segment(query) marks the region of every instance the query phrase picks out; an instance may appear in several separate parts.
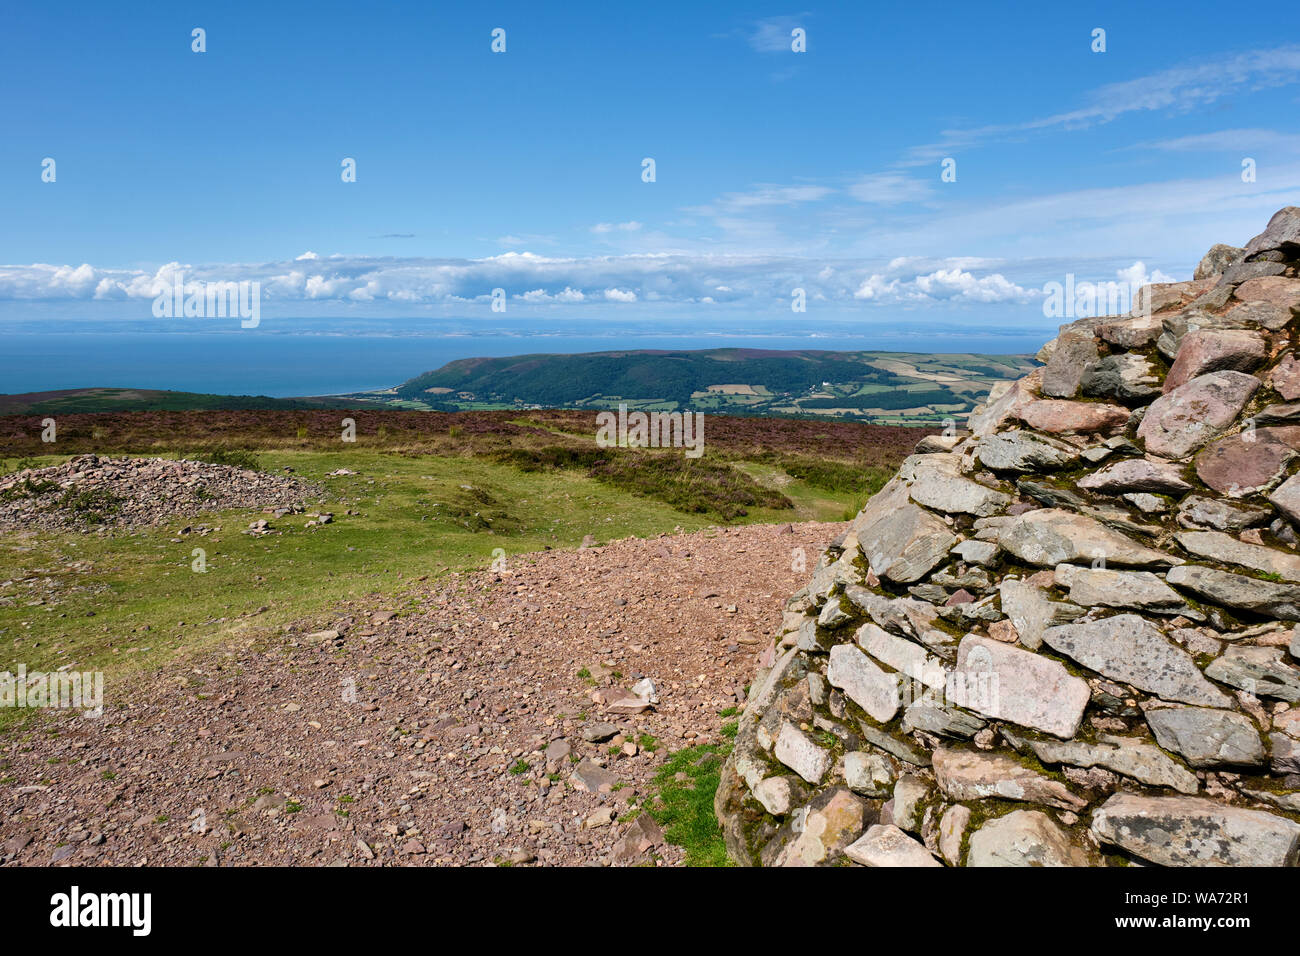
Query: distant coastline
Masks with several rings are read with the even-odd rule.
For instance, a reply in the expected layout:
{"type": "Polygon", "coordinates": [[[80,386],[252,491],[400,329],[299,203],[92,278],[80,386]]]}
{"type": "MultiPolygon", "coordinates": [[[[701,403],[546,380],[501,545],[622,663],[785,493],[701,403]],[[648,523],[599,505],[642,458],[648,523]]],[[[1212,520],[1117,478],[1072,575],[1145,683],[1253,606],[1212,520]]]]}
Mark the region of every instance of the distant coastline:
{"type": "Polygon", "coordinates": [[[485,327],[476,323],[420,320],[407,329],[379,320],[349,334],[331,324],[315,323],[305,328],[266,319],[257,330],[221,329],[192,331],[171,326],[172,331],[136,331],[134,323],[65,322],[0,321],[0,393],[8,394],[110,385],[216,394],[288,397],[347,394],[386,388],[455,360],[474,357],[504,357],[533,352],[576,353],[623,349],[700,349],[726,347],[844,351],[971,352],[986,354],[1033,354],[1054,332],[1054,327],[897,329],[839,323],[813,328],[757,323],[751,328],[705,328],[575,324],[546,326],[522,322],[485,327]]]}

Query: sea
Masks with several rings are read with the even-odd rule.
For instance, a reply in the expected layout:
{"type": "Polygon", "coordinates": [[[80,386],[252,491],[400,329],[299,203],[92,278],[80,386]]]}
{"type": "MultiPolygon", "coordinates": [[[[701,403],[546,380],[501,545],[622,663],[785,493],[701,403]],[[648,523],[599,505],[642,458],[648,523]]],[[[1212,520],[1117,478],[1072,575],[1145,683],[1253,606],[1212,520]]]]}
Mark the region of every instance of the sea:
{"type": "Polygon", "coordinates": [[[129,387],[277,397],[333,395],[386,388],[457,359],[541,353],[569,353],[633,349],[701,349],[731,347],[788,350],[871,350],[930,353],[1032,354],[1055,332],[1052,324],[988,328],[846,323],[822,324],[815,328],[772,321],[748,321],[704,326],[687,320],[664,323],[548,323],[442,319],[374,320],[266,319],[257,329],[240,329],[237,323],[176,324],[69,320],[0,320],[0,394],[91,387],[129,387]]]}

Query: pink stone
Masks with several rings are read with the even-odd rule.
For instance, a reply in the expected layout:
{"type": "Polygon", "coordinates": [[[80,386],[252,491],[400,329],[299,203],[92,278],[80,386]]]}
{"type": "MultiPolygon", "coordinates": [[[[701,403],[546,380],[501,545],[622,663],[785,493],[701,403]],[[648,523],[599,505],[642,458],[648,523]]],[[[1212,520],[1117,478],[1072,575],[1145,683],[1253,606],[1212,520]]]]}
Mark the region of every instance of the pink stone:
{"type": "Polygon", "coordinates": [[[1278,433],[1298,431],[1291,428],[1286,429],[1260,428],[1250,432],[1226,436],[1207,445],[1196,457],[1196,474],[1208,487],[1228,497],[1239,498],[1254,494],[1272,487],[1285,476],[1287,466],[1296,456],[1291,444],[1297,436],[1278,433]]]}
{"type": "Polygon", "coordinates": [[[1172,459],[1183,458],[1218,437],[1237,417],[1248,400],[1262,384],[1258,378],[1237,371],[1220,371],[1198,376],[1159,398],[1151,404],[1137,431],[1138,436],[1144,440],[1149,453],[1172,459]]]}
{"type": "Polygon", "coordinates": [[[1014,383],[995,399],[975,409],[968,417],[968,427],[973,437],[977,438],[994,432],[1004,423],[1019,416],[1020,410],[1039,395],[1044,369],[1037,368],[1014,383]]]}
{"type": "Polygon", "coordinates": [[[1271,384],[1286,400],[1291,401],[1300,398],[1300,361],[1297,361],[1293,353],[1287,352],[1271,373],[1271,384]]]}
{"type": "Polygon", "coordinates": [[[1175,283],[1153,284],[1140,288],[1135,298],[1133,311],[1148,314],[1158,313],[1177,307],[1209,290],[1215,285],[1215,280],[1203,279],[1175,283]]]}
{"type": "Polygon", "coordinates": [[[1250,279],[1238,286],[1234,293],[1236,298],[1243,302],[1263,301],[1283,309],[1288,309],[1293,312],[1300,307],[1300,279],[1293,279],[1280,276],[1267,276],[1250,279]]]}
{"type": "Polygon", "coordinates": [[[993,639],[1003,643],[1014,644],[1018,640],[1019,634],[1013,622],[1009,618],[990,623],[988,627],[989,636],[993,639]]]}
{"type": "Polygon", "coordinates": [[[1165,380],[1163,391],[1167,393],[1190,380],[1207,372],[1231,369],[1246,372],[1252,371],[1266,360],[1267,352],[1262,336],[1257,333],[1240,330],[1197,329],[1186,334],[1180,344],[1176,359],[1165,380]]]}
{"type": "Polygon", "coordinates": [[[1045,432],[1054,433],[1111,431],[1122,427],[1128,420],[1130,413],[1125,407],[1102,403],[1078,402],[1065,400],[1039,400],[1028,403],[1020,412],[1021,419],[1032,427],[1045,432]]]}

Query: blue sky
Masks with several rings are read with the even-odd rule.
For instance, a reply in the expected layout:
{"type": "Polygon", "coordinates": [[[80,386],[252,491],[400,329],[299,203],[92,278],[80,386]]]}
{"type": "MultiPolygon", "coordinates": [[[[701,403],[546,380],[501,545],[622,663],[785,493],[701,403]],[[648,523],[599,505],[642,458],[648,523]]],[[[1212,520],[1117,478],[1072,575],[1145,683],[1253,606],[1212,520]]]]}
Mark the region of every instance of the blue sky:
{"type": "Polygon", "coordinates": [[[1064,279],[1185,278],[1212,242],[1245,243],[1279,206],[1300,203],[1300,9],[1282,4],[1245,16],[1216,4],[847,4],[799,7],[658,2],[645,5],[356,3],[226,4],[28,4],[7,12],[0,53],[6,111],[0,165],[0,317],[150,319],[155,282],[183,269],[189,279],[262,282],[264,316],[490,316],[490,290],[504,287],[511,318],[580,320],[765,317],[807,323],[853,320],[882,323],[1042,322],[1041,286],[1064,279]],[[807,313],[791,314],[791,289],[806,289],[807,313]],[[191,52],[192,28],[206,29],[207,53],[191,52]],[[341,182],[340,162],[356,159],[357,182],[341,182]],[[491,30],[506,29],[506,53],[491,52],[491,30]],[[790,50],[793,28],[806,30],[807,52],[790,50]],[[642,158],[656,160],[656,182],[642,182],[642,158]],[[956,182],[940,181],[943,159],[956,160],[956,182]],[[56,182],[41,182],[44,158],[56,160],[56,182]],[[1106,52],[1090,50],[1096,27],[1106,30],[1106,52]],[[1242,182],[1243,159],[1256,161],[1256,181],[1242,182]]]}

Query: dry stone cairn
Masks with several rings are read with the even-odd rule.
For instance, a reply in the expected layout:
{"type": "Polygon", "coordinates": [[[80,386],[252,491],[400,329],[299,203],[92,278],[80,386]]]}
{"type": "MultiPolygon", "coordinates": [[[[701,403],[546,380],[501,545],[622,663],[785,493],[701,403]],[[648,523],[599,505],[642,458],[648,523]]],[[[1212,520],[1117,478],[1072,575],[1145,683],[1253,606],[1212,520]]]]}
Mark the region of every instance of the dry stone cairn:
{"type": "Polygon", "coordinates": [[[741,864],[906,866],[1297,865],[1300,848],[1300,470],[1300,208],[1288,207],[1243,249],[1215,245],[1188,282],[1147,286],[1129,315],[1081,319],[1066,326],[1038,355],[1042,367],[992,394],[969,418],[967,435],[927,437],[821,558],[810,581],[787,604],[782,633],[763,655],[715,801],[730,855],[741,864]]]}

